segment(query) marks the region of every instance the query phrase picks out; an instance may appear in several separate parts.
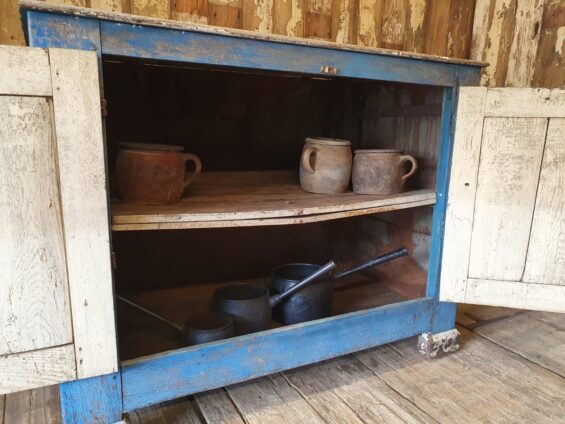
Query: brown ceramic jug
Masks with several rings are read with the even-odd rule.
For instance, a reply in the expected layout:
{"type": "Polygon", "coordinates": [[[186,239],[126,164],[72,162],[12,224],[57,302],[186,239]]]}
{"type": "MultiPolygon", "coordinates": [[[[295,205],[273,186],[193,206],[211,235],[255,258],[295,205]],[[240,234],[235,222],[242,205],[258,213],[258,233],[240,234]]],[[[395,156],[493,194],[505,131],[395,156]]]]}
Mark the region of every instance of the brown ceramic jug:
{"type": "Polygon", "coordinates": [[[373,149],[369,150],[356,150],[353,163],[352,180],[354,192],[360,194],[394,194],[403,192],[406,180],[412,176],[417,171],[417,162],[413,156],[401,154],[404,153],[400,150],[380,149],[373,149]],[[407,162],[411,162],[412,166],[407,174],[404,166],[407,162]]]}
{"type": "Polygon", "coordinates": [[[300,183],[303,190],[314,193],[329,194],[336,194],[345,192],[349,184],[351,174],[352,162],[352,158],[351,143],[346,140],[327,138],[306,138],[306,142],[302,151],[300,166],[300,183]]]}
{"type": "Polygon", "coordinates": [[[179,201],[184,191],[201,171],[201,162],[195,154],[183,154],[183,146],[137,143],[121,143],[116,162],[116,174],[119,198],[125,202],[152,205],[159,205],[175,203],[179,201]],[[187,176],[186,165],[189,161],[194,163],[195,169],[191,175],[187,176]]]}

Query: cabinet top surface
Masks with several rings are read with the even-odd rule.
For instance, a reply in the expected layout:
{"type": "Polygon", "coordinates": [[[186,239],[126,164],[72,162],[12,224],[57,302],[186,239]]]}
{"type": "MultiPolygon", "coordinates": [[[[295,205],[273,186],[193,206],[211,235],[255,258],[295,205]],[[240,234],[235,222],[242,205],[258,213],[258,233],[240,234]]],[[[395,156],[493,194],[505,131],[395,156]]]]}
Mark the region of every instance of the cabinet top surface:
{"type": "Polygon", "coordinates": [[[273,34],[267,34],[244,30],[211,26],[179,21],[126,14],[122,13],[99,11],[88,8],[54,4],[48,4],[43,1],[31,0],[20,0],[20,9],[55,13],[122,23],[165,28],[173,30],[197,32],[241,38],[315,47],[337,50],[366,53],[378,55],[408,58],[436,62],[482,67],[488,66],[488,63],[477,61],[416,53],[346,44],[338,44],[334,42],[319,40],[299,38],[273,34]]]}

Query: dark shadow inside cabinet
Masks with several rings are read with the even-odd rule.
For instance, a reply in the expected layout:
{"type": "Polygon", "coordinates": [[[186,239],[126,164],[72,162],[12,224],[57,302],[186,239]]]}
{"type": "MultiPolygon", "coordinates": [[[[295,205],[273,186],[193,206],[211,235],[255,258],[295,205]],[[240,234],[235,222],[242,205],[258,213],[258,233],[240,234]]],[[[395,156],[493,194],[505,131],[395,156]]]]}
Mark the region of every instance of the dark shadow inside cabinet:
{"type": "MultiPolygon", "coordinates": [[[[330,137],[351,140],[353,149],[385,148],[399,149],[417,158],[418,172],[407,183],[406,190],[435,189],[438,157],[442,88],[341,78],[330,78],[172,65],[164,63],[144,63],[111,58],[104,61],[104,94],[108,104],[106,125],[108,157],[113,212],[119,204],[114,188],[114,165],[120,142],[136,142],[181,145],[185,151],[198,155],[203,165],[203,174],[221,172],[228,178],[249,171],[290,171],[297,174],[300,154],[306,137],[330,137]]],[[[253,225],[231,228],[208,228],[173,230],[114,231],[112,243],[116,258],[115,283],[117,294],[131,300],[181,326],[189,315],[209,309],[214,289],[232,282],[246,282],[268,286],[272,267],[295,262],[321,264],[333,259],[343,268],[403,246],[408,249],[408,256],[335,282],[331,315],[338,315],[425,296],[432,224],[432,204],[340,219],[296,225],[253,225]]],[[[177,330],[121,302],[117,302],[120,357],[124,360],[182,347],[177,330]]],[[[189,206],[191,193],[189,187],[182,200],[189,206]]],[[[282,325],[273,320],[273,329],[282,325]]]]}
{"type": "MultiPolygon", "coordinates": [[[[189,316],[211,310],[214,290],[228,284],[239,282],[271,286],[271,270],[277,266],[290,263],[308,263],[321,265],[332,259],[337,263],[339,271],[403,246],[409,250],[407,256],[333,282],[332,316],[363,310],[425,296],[431,232],[431,206],[318,223],[298,225],[215,229],[113,232],[113,246],[117,260],[115,279],[117,293],[181,326],[189,316]]],[[[121,359],[128,359],[182,347],[178,332],[171,327],[123,303],[118,301],[118,329],[121,359]]],[[[272,328],[279,328],[282,324],[273,319],[272,328]]]]}

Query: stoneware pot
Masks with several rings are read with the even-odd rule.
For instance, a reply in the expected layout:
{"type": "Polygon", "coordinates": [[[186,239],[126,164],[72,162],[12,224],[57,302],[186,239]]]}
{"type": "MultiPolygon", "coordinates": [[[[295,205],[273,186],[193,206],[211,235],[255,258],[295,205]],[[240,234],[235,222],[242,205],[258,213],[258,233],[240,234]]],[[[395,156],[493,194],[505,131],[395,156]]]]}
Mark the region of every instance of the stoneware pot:
{"type": "Polygon", "coordinates": [[[183,146],[137,143],[121,143],[116,162],[116,174],[119,198],[124,202],[151,205],[159,205],[175,203],[179,201],[184,191],[201,171],[201,162],[196,155],[183,153],[183,146]],[[186,162],[193,162],[195,166],[194,172],[188,176],[186,170],[186,162]]]}
{"type": "Polygon", "coordinates": [[[401,150],[379,149],[372,149],[370,150],[356,150],[353,163],[352,180],[354,192],[360,194],[394,194],[403,192],[406,180],[412,176],[417,171],[417,161],[411,155],[403,155],[401,150]],[[405,165],[408,161],[412,164],[410,171],[406,173],[405,165]]]}
{"type": "Polygon", "coordinates": [[[314,193],[327,194],[336,194],[346,192],[351,175],[352,159],[351,143],[346,140],[327,138],[306,138],[306,142],[302,151],[300,166],[300,183],[303,190],[314,193]]]}

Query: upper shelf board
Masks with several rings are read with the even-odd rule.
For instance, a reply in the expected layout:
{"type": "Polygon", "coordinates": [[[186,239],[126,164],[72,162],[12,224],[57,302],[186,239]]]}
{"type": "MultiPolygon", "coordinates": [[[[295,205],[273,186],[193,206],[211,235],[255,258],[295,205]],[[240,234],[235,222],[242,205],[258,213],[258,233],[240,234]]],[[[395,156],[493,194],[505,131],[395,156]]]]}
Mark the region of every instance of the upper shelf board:
{"type": "Polygon", "coordinates": [[[437,196],[433,190],[420,190],[385,196],[379,195],[361,195],[350,192],[336,195],[325,195],[308,193],[300,189],[297,171],[247,171],[243,172],[213,172],[203,173],[189,189],[179,203],[162,206],[146,206],[134,204],[125,204],[116,200],[112,202],[112,229],[116,231],[164,229],[214,228],[271,225],[284,225],[324,221],[393,210],[435,204],[437,196]]]}

